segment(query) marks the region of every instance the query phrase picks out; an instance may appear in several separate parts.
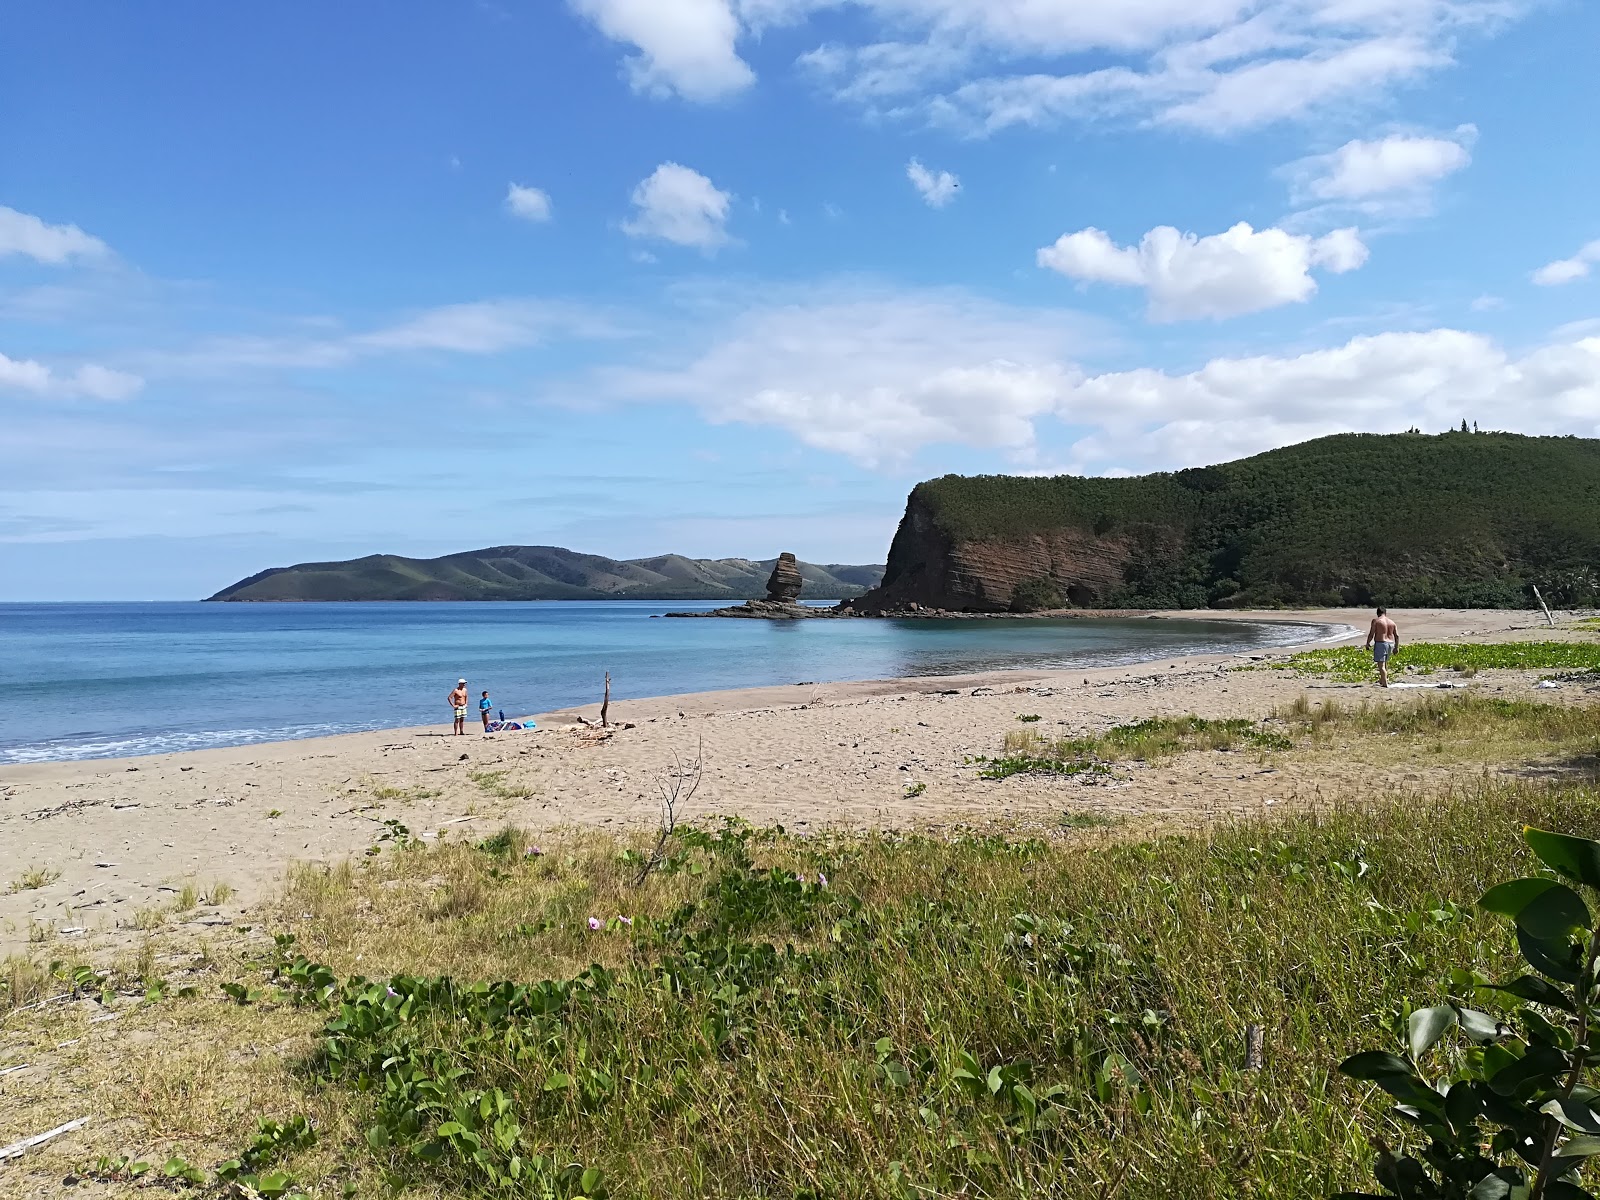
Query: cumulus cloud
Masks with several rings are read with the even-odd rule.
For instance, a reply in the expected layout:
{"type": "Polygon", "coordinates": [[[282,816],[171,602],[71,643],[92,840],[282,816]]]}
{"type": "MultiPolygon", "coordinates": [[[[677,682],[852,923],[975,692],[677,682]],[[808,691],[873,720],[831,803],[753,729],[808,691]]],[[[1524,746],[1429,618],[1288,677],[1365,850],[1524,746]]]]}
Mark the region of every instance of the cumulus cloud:
{"type": "Polygon", "coordinates": [[[726,229],[732,198],[731,193],[719,190],[705,175],[674,162],[665,162],[635,188],[632,197],[635,214],[622,225],[624,232],[633,237],[660,240],[709,252],[730,241],[726,229]]]}
{"type": "Polygon", "coordinates": [[[1434,188],[1440,181],[1471,164],[1470,147],[1478,132],[1473,125],[1462,125],[1449,138],[1395,133],[1377,140],[1351,140],[1330,153],[1303,158],[1285,167],[1294,203],[1348,209],[1375,216],[1422,215],[1432,210],[1434,188]]]}
{"type": "MultiPolygon", "coordinates": [[[[1013,125],[1045,125],[1063,120],[1113,117],[1183,126],[1219,135],[1308,115],[1328,106],[1378,102],[1394,87],[1451,64],[1453,47],[1464,31],[1489,31],[1529,7],[1527,0],[1254,0],[1151,0],[1098,5],[1058,0],[855,0],[868,32],[860,39],[831,41],[801,57],[802,68],[836,96],[880,116],[925,118],[980,136],[1013,125]],[[1092,70],[1074,69],[1087,55],[1106,61],[1092,70]]],[[[833,5],[832,0],[741,0],[736,9],[751,28],[804,18],[833,5]]]]}
{"type": "Polygon", "coordinates": [[[914,157],[907,166],[907,177],[927,204],[934,208],[943,208],[955,198],[960,185],[958,177],[947,171],[932,172],[914,157]]]}
{"type": "Polygon", "coordinates": [[[1573,257],[1552,261],[1531,274],[1532,282],[1540,286],[1557,286],[1585,278],[1590,274],[1592,265],[1600,261],[1600,239],[1585,244],[1573,257]]]}
{"type": "Polygon", "coordinates": [[[1092,227],[1064,236],[1036,253],[1038,265],[1084,283],[1097,282],[1144,288],[1148,297],[1150,318],[1160,322],[1202,318],[1220,319],[1305,301],[1317,290],[1313,267],[1343,274],[1364,264],[1368,252],[1355,229],[1339,229],[1317,239],[1272,227],[1257,231],[1242,221],[1223,233],[1201,237],[1164,225],[1148,231],[1137,246],[1117,246],[1105,232],[1092,227]]]}
{"type": "Polygon", "coordinates": [[[1588,328],[1557,332],[1547,344],[1516,356],[1489,336],[1447,328],[1360,336],[1302,354],[1217,357],[1193,370],[1133,369],[1090,374],[1079,364],[1082,353],[1104,349],[1104,330],[1078,313],[1000,305],[957,290],[899,291],[839,286],[774,296],[753,295],[719,310],[695,309],[692,326],[704,338],[645,366],[610,368],[584,383],[584,392],[611,402],[678,402],[708,418],[777,428],[810,447],[841,454],[867,466],[902,466],[926,446],[945,444],[1001,453],[1019,470],[1055,469],[1095,474],[1172,469],[1215,462],[1331,433],[1453,429],[1465,418],[1484,426],[1536,434],[1600,435],[1600,337],[1588,328]]]}
{"type": "Polygon", "coordinates": [[[38,397],[67,399],[80,398],[111,401],[129,399],[144,387],[141,377],[95,364],[82,364],[69,373],[59,373],[46,365],[31,359],[17,360],[0,353],[0,391],[30,394],[38,397]]]}
{"type": "Polygon", "coordinates": [[[539,188],[511,183],[508,187],[505,203],[506,209],[511,215],[534,222],[548,221],[552,215],[552,206],[549,194],[539,188]]]}
{"type": "Polygon", "coordinates": [[[632,46],[638,52],[624,61],[627,77],[635,90],[655,96],[676,95],[694,102],[712,102],[741,91],[754,81],[754,73],[735,50],[741,26],[729,0],[569,0],[573,9],[609,39],[632,46]]]}
{"type": "Polygon", "coordinates": [[[110,250],[103,241],[70,224],[52,225],[31,214],[0,206],[0,258],[20,254],[45,264],[58,265],[77,259],[90,259],[106,256],[110,250]]]}
{"type": "Polygon", "coordinates": [[[1600,337],[1550,344],[1516,359],[1489,337],[1450,329],[1356,337],[1343,345],[1298,355],[1220,358],[1191,373],[1175,374],[1149,369],[1103,374],[1083,380],[1062,403],[1057,414],[1066,422],[1097,427],[1073,449],[1078,470],[1175,468],[1220,461],[1335,432],[1399,432],[1414,425],[1428,431],[1452,428],[1467,417],[1487,427],[1536,434],[1600,434],[1600,337]]]}

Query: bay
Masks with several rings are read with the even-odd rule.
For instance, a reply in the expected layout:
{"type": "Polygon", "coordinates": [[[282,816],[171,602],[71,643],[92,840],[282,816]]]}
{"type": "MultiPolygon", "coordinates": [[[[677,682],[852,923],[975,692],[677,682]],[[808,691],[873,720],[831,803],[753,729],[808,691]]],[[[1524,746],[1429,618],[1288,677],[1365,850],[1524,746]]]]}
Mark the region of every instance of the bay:
{"type": "Polygon", "coordinates": [[[479,692],[487,687],[497,708],[516,716],[599,700],[605,671],[613,675],[613,699],[768,685],[954,674],[1007,668],[1036,669],[1114,665],[1192,653],[1238,652],[1312,639],[1330,631],[1302,624],[1132,618],[980,620],[651,620],[651,615],[716,607],[692,602],[582,601],[577,602],[266,604],[166,603],[0,604],[0,764],[137,755],[432,723],[449,724],[444,698],[460,675],[470,680],[474,713],[479,692]]]}

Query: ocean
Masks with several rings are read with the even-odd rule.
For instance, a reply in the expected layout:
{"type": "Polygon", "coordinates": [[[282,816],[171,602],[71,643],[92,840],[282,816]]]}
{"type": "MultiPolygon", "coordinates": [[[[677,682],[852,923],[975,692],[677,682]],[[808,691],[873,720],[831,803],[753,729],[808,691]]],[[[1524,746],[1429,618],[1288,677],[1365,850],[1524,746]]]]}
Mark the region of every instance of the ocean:
{"type": "Polygon", "coordinates": [[[1200,652],[1236,652],[1318,637],[1322,631],[1300,625],[1191,620],[1105,619],[1041,620],[651,620],[651,615],[716,607],[692,602],[521,602],[517,603],[104,603],[0,604],[0,764],[140,755],[450,721],[444,698],[460,675],[470,679],[474,709],[483,688],[509,717],[599,700],[606,671],[613,676],[613,700],[748,686],[952,674],[1004,668],[1047,668],[1112,665],[1200,652]]]}

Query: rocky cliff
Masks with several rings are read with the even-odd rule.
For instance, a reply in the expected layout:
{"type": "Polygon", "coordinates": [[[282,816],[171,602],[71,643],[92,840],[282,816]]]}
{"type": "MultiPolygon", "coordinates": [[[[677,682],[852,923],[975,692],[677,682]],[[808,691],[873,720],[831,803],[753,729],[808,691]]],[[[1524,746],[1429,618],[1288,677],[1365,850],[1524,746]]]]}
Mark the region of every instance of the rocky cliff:
{"type": "Polygon", "coordinates": [[[1441,435],[1338,435],[1211,467],[1129,478],[942,477],[915,487],[891,546],[883,583],[848,605],[861,614],[932,608],[968,612],[1031,611],[1059,607],[1113,608],[1359,604],[1521,607],[1535,584],[1566,606],[1600,603],[1600,440],[1458,432],[1441,435]]]}

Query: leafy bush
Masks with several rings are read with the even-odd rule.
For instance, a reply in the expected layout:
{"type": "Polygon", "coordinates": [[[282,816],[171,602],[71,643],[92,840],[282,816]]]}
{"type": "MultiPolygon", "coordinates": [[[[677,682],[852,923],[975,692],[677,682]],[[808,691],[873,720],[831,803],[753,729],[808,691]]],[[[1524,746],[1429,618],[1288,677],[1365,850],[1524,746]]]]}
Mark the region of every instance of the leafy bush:
{"type": "MultiPolygon", "coordinates": [[[[1586,1160],[1600,1154],[1600,1076],[1600,1010],[1594,1006],[1600,986],[1600,928],[1583,898],[1569,883],[1600,890],[1600,842],[1529,828],[1523,836],[1550,875],[1520,878],[1489,889],[1478,906],[1513,920],[1519,949],[1531,972],[1494,984],[1468,970],[1457,974],[1462,983],[1523,1003],[1505,1015],[1490,1015],[1455,1000],[1409,1013],[1404,1055],[1370,1050],[1346,1058],[1339,1067],[1345,1076],[1374,1083],[1397,1100],[1392,1112],[1416,1152],[1397,1154],[1380,1140],[1375,1175],[1386,1194],[1409,1200],[1594,1200],[1578,1182],[1586,1160]],[[1437,1046],[1444,1061],[1423,1071],[1437,1046]]],[[[1372,1194],[1345,1192],[1342,1200],[1371,1200],[1372,1194]]]]}
{"type": "Polygon", "coordinates": [[[1022,613],[1057,609],[1063,607],[1063,598],[1057,585],[1050,577],[1036,576],[1018,582],[1014,587],[1010,601],[1011,611],[1022,613]]]}

